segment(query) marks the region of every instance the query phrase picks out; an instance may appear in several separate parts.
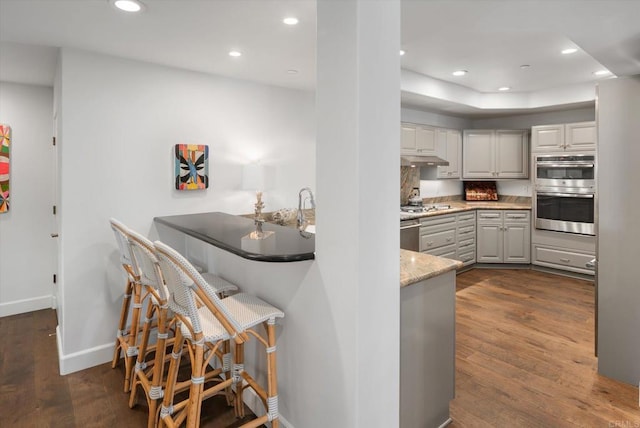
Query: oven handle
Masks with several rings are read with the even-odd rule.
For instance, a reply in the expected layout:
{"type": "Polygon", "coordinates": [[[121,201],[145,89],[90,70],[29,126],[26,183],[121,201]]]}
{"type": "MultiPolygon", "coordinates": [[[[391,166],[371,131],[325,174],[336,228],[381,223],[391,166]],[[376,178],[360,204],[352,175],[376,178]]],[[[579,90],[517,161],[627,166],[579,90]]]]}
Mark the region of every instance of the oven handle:
{"type": "Polygon", "coordinates": [[[558,168],[567,167],[580,166],[584,166],[593,168],[595,166],[594,163],[586,162],[576,162],[558,163],[546,161],[536,161],[537,165],[542,166],[554,167],[558,168]]]}
{"type": "Polygon", "coordinates": [[[594,198],[594,194],[583,194],[563,193],[542,193],[538,192],[537,195],[544,196],[555,196],[564,197],[583,198],[594,198]]]}

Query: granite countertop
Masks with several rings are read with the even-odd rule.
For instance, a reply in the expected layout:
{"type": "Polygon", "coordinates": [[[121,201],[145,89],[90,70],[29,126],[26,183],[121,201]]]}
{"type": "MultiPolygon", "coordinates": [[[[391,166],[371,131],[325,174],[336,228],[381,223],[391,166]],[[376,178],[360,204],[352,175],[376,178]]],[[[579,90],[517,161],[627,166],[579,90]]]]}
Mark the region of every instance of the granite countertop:
{"type": "Polygon", "coordinates": [[[462,267],[463,263],[459,261],[417,252],[400,249],[400,287],[404,287],[445,273],[462,267]]]}
{"type": "MultiPolygon", "coordinates": [[[[418,213],[401,213],[400,216],[401,220],[408,219],[413,219],[455,213],[480,209],[518,210],[531,210],[532,206],[530,201],[526,202],[512,201],[448,201],[444,202],[433,203],[433,205],[450,205],[451,208],[442,210],[418,213]]],[[[425,206],[432,205],[432,203],[426,203],[425,206]]]]}
{"type": "Polygon", "coordinates": [[[204,213],[158,217],[154,218],[155,222],[174,229],[247,259],[266,262],[292,262],[315,259],[315,237],[312,233],[303,237],[297,229],[268,223],[263,224],[263,231],[271,235],[269,245],[257,251],[250,250],[243,246],[243,238],[255,230],[254,220],[248,218],[219,212],[204,213]]]}

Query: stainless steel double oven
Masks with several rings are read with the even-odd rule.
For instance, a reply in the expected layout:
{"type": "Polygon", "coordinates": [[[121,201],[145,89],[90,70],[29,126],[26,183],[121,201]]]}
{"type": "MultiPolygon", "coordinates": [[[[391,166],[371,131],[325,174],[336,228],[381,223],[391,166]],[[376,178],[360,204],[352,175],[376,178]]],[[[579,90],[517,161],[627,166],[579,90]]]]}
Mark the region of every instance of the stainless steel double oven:
{"type": "Polygon", "coordinates": [[[534,161],[535,174],[534,213],[536,229],[541,229],[587,235],[595,235],[594,217],[595,213],[595,172],[596,168],[595,155],[591,154],[573,154],[569,155],[559,154],[555,155],[536,155],[534,161]]]}

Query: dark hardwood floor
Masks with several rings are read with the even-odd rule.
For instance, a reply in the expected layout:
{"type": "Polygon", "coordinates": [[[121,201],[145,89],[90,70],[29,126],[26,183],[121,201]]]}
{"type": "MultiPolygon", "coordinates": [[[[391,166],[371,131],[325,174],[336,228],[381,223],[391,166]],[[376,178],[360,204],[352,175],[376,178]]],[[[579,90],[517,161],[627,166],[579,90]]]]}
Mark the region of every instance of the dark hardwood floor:
{"type": "MultiPolygon", "coordinates": [[[[133,410],[128,407],[129,394],[123,393],[123,364],[112,370],[109,363],[64,376],[59,375],[55,332],[56,318],[54,310],[44,310],[8,317],[0,318],[0,336],[4,340],[0,350],[0,428],[30,428],[59,427],[63,428],[80,427],[147,427],[147,406],[143,395],[139,395],[138,404],[133,410]]],[[[224,397],[218,396],[207,400],[203,406],[201,426],[212,428],[234,428],[255,417],[246,408],[247,416],[241,420],[235,418],[233,408],[227,407],[224,397]]]]}
{"type": "Polygon", "coordinates": [[[473,269],[457,276],[456,321],[456,397],[451,403],[452,427],[640,427],[640,413],[637,388],[597,375],[597,358],[594,354],[594,285],[590,282],[528,270],[473,269]]]}
{"type": "MultiPolygon", "coordinates": [[[[600,376],[596,373],[597,361],[593,354],[594,342],[594,289],[592,283],[528,270],[500,270],[474,269],[458,276],[456,342],[456,398],[451,402],[452,428],[473,427],[588,427],[640,428],[637,388],[600,376]]],[[[106,364],[65,376],[59,376],[55,334],[56,319],[53,311],[45,310],[0,319],[0,337],[4,338],[0,352],[0,427],[146,427],[146,405],[142,396],[133,410],[127,406],[128,395],[122,392],[122,366],[113,370],[106,364]]],[[[236,427],[240,424],[220,396],[204,404],[202,426],[215,428],[236,427]]]]}

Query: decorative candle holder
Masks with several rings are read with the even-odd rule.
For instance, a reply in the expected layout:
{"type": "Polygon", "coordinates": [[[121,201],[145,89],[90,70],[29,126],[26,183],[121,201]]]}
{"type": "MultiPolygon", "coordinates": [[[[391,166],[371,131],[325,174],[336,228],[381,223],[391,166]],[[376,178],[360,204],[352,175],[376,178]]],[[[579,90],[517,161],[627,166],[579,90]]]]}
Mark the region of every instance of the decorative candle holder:
{"type": "Polygon", "coordinates": [[[257,229],[241,238],[241,246],[243,250],[255,253],[262,254],[273,252],[275,249],[275,232],[271,231],[263,231],[262,227],[265,221],[262,215],[262,210],[265,205],[262,199],[262,191],[256,191],[256,200],[254,212],[254,223],[257,229]]]}

